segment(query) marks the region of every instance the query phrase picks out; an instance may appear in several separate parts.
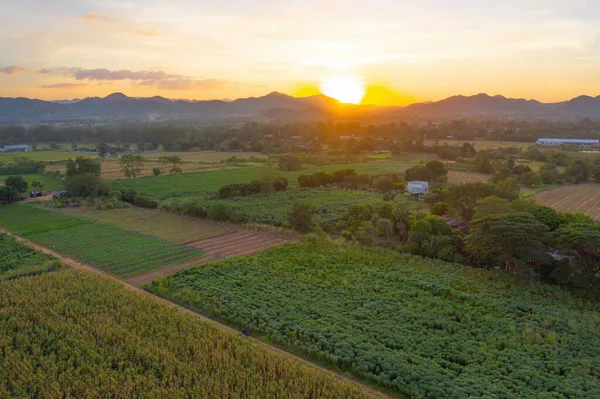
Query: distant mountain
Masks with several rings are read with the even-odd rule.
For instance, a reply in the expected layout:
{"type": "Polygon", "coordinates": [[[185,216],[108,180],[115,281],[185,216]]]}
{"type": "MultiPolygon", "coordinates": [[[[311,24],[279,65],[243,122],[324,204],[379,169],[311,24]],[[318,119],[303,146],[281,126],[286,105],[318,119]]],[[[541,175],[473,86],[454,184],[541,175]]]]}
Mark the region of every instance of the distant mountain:
{"type": "Polygon", "coordinates": [[[393,121],[411,117],[443,118],[466,117],[483,117],[488,118],[507,117],[576,118],[586,117],[600,120],[600,97],[581,96],[568,101],[556,103],[542,103],[535,100],[515,99],[484,94],[469,96],[453,96],[440,101],[414,104],[404,107],[385,107],[345,104],[324,95],[296,98],[276,91],[265,96],[240,99],[231,101],[217,100],[203,101],[171,100],[158,96],[147,98],[133,98],[121,93],[115,93],[103,98],[92,97],[81,100],[44,101],[21,98],[0,98],[0,123],[28,123],[43,122],[86,123],[114,121],[163,120],[214,120],[230,119],[259,121],[266,120],[321,120],[338,117],[360,120],[364,119],[393,121]]]}

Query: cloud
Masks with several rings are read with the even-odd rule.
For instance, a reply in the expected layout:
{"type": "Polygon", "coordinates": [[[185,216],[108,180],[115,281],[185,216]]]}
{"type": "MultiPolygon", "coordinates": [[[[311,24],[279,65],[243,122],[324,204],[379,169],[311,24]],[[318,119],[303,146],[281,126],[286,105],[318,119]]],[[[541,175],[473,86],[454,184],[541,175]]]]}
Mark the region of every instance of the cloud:
{"type": "Polygon", "coordinates": [[[89,86],[90,85],[86,84],[66,83],[56,83],[58,84],[42,85],[41,88],[50,89],[73,89],[85,87],[89,86]]]}
{"type": "Polygon", "coordinates": [[[6,66],[8,67],[0,68],[0,74],[10,75],[17,74],[23,72],[27,70],[25,67],[17,66],[6,66]]]}
{"type": "Polygon", "coordinates": [[[87,70],[83,69],[73,68],[68,70],[68,74],[75,78],[77,80],[109,80],[107,81],[124,80],[142,81],[151,80],[158,80],[174,78],[184,78],[179,75],[168,74],[163,71],[143,71],[119,70],[109,70],[104,68],[87,70]]]}
{"type": "Polygon", "coordinates": [[[41,74],[49,74],[53,72],[52,70],[43,68],[43,69],[38,70],[38,73],[41,74]]]}
{"type": "Polygon", "coordinates": [[[147,82],[152,86],[154,86],[161,90],[222,90],[231,86],[232,82],[226,80],[210,79],[204,79],[204,80],[180,78],[181,79],[169,79],[152,82],[147,82]]]}
{"type": "Polygon", "coordinates": [[[80,17],[80,21],[95,23],[114,23],[118,21],[114,19],[113,19],[106,15],[97,13],[90,13],[80,17]]]}
{"type": "Polygon", "coordinates": [[[145,36],[150,37],[158,36],[159,34],[157,31],[150,29],[137,28],[129,31],[129,34],[141,36],[145,36]]]}

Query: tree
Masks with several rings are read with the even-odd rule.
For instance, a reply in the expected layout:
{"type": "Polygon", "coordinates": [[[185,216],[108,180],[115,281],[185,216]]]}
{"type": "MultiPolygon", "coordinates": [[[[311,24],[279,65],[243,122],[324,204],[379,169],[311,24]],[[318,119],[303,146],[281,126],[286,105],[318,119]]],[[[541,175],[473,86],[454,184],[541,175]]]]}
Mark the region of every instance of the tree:
{"type": "Polygon", "coordinates": [[[525,212],[529,213],[533,215],[537,214],[540,208],[541,207],[532,200],[520,199],[515,199],[510,203],[510,207],[513,212],[525,212]]]}
{"type": "Polygon", "coordinates": [[[153,174],[154,176],[158,176],[162,173],[160,168],[153,168],[153,174]]]}
{"type": "Polygon", "coordinates": [[[381,237],[382,236],[385,240],[393,231],[393,224],[390,219],[382,218],[377,221],[377,230],[381,237]]]}
{"type": "Polygon", "coordinates": [[[481,173],[490,174],[494,173],[494,169],[489,160],[486,154],[484,154],[478,159],[477,164],[477,171],[481,173]]]}
{"type": "Polygon", "coordinates": [[[4,182],[5,186],[9,187],[13,187],[17,192],[21,194],[27,192],[29,186],[22,176],[11,176],[7,178],[6,178],[4,182]]]}
{"type": "Polygon", "coordinates": [[[50,150],[57,151],[61,149],[61,146],[54,142],[51,142],[49,145],[50,150]]]}
{"type": "Polygon", "coordinates": [[[429,169],[423,166],[417,166],[410,168],[405,171],[405,181],[431,181],[435,179],[436,175],[429,169]]]}
{"type": "Polygon", "coordinates": [[[554,241],[557,248],[568,251],[574,255],[576,259],[576,266],[591,280],[595,275],[600,272],[600,228],[593,224],[589,224],[575,223],[562,226],[558,228],[554,235],[554,241]]]}
{"type": "Polygon", "coordinates": [[[143,167],[145,163],[145,158],[141,155],[128,154],[121,156],[120,160],[121,170],[124,174],[126,178],[136,178],[139,173],[141,173],[143,167]]]}
{"type": "Polygon", "coordinates": [[[474,257],[491,256],[500,262],[509,261],[514,262],[525,260],[535,256],[545,249],[545,240],[547,239],[548,227],[542,224],[531,214],[520,212],[515,213],[495,214],[473,220],[470,224],[470,232],[465,241],[466,247],[474,257]]]}
{"type": "Polygon", "coordinates": [[[559,215],[553,208],[546,206],[540,206],[534,215],[537,220],[548,227],[550,231],[554,231],[558,227],[560,223],[559,215]]]}
{"type": "Polygon", "coordinates": [[[280,157],[279,162],[279,169],[285,171],[297,171],[301,170],[302,166],[302,161],[297,156],[291,155],[284,155],[280,157]]]}
{"type": "Polygon", "coordinates": [[[303,233],[307,233],[311,232],[314,228],[313,217],[313,212],[312,208],[308,205],[303,203],[296,202],[292,204],[292,208],[288,216],[288,221],[290,226],[297,231],[303,233]]]}
{"type": "Polygon", "coordinates": [[[38,190],[41,189],[42,185],[43,184],[39,181],[33,181],[31,184],[31,185],[34,190],[38,190]]]}
{"type": "Polygon", "coordinates": [[[394,183],[391,177],[387,176],[381,176],[377,178],[376,178],[374,182],[373,183],[373,187],[377,189],[378,191],[382,192],[386,192],[394,189],[394,183]]]}
{"type": "Polygon", "coordinates": [[[479,218],[495,214],[502,214],[511,212],[510,202],[505,199],[494,196],[490,196],[477,201],[474,207],[474,218],[479,218]]]}
{"type": "Polygon", "coordinates": [[[154,150],[155,148],[153,144],[154,143],[149,142],[145,142],[144,145],[143,149],[145,152],[149,152],[154,150]]]}
{"type": "Polygon", "coordinates": [[[448,213],[449,207],[447,203],[445,202],[438,202],[430,208],[431,213],[434,215],[442,216],[448,213]]]}
{"type": "Polygon", "coordinates": [[[98,196],[103,195],[108,192],[108,188],[101,178],[101,164],[96,160],[79,156],[75,161],[69,159],[66,164],[67,168],[65,183],[65,188],[71,196],[79,197],[98,196]]]}
{"type": "Polygon", "coordinates": [[[108,145],[105,143],[99,143],[97,147],[98,153],[100,158],[105,158],[105,157],[108,153],[109,149],[108,145]]]}
{"type": "Polygon", "coordinates": [[[447,176],[448,172],[448,171],[442,162],[436,160],[432,160],[434,161],[431,161],[426,164],[426,168],[430,170],[436,177],[437,178],[444,176],[447,176]]]}
{"type": "Polygon", "coordinates": [[[11,203],[14,202],[19,201],[20,197],[19,193],[14,187],[10,186],[3,186],[1,187],[0,188],[0,202],[7,202],[11,203]]]}

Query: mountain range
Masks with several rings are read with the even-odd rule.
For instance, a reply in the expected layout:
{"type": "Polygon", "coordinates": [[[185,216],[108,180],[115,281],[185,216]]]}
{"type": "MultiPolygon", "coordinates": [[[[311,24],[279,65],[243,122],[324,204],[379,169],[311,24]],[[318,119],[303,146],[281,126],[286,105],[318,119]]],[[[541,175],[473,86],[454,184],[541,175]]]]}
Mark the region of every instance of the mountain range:
{"type": "Polygon", "coordinates": [[[229,119],[261,121],[268,120],[325,120],[334,118],[362,120],[397,121],[413,117],[428,118],[446,118],[468,117],[491,118],[524,118],[528,117],[551,118],[583,118],[600,119],[600,97],[581,96],[564,102],[544,103],[534,100],[517,99],[481,94],[470,96],[453,96],[440,101],[413,104],[403,107],[382,107],[370,105],[343,104],[332,98],[322,95],[298,98],[274,92],[262,97],[253,97],[231,101],[219,100],[201,101],[171,100],[158,96],[147,98],[129,97],[121,93],[115,93],[103,98],[93,97],[78,100],[46,101],[23,98],[0,98],[0,123],[92,123],[123,120],[133,121],[138,120],[201,120],[211,121],[229,119]]]}

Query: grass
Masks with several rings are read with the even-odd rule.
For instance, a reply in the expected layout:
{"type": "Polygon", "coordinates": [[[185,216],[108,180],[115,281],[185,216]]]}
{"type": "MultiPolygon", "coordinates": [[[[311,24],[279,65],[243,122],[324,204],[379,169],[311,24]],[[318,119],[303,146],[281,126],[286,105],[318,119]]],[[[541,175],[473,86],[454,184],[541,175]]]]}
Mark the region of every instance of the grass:
{"type": "Polygon", "coordinates": [[[59,213],[46,210],[30,205],[18,204],[10,205],[0,206],[0,226],[18,235],[28,236],[32,234],[41,233],[48,231],[64,229],[92,223],[92,222],[85,220],[66,216],[59,213]]]}
{"type": "Polygon", "coordinates": [[[454,184],[461,184],[483,182],[488,180],[493,176],[491,175],[474,172],[462,171],[452,170],[448,170],[448,182],[454,184]]]}
{"type": "Polygon", "coordinates": [[[83,217],[129,230],[164,239],[172,242],[181,244],[205,239],[222,235],[237,230],[234,226],[223,223],[216,223],[200,219],[180,216],[156,210],[143,209],[131,207],[122,209],[104,210],[97,210],[82,208],[76,208],[66,209],[64,212],[74,216],[83,217]]]}
{"type": "MultiPolygon", "coordinates": [[[[29,184],[29,188],[32,189],[31,185],[33,181],[38,181],[42,183],[44,187],[40,190],[45,191],[56,191],[60,190],[62,186],[62,182],[58,179],[51,177],[43,175],[35,174],[18,174],[14,176],[22,176],[29,184]]],[[[3,182],[9,175],[0,175],[0,182],[3,182]]]]}
{"type": "Polygon", "coordinates": [[[116,282],[80,270],[62,270],[43,275],[0,283],[0,354],[0,397],[5,398],[234,398],[363,399],[380,397],[355,383],[343,381],[328,373],[260,345],[235,332],[224,329],[145,295],[141,295],[116,282]]]}
{"type": "Polygon", "coordinates": [[[303,242],[299,245],[288,245],[255,256],[235,259],[183,271],[151,284],[146,289],[203,313],[226,320],[230,325],[248,329],[284,347],[290,348],[331,366],[345,369],[382,387],[410,397],[436,398],[489,397],[507,399],[529,397],[596,397],[600,390],[597,374],[600,369],[600,305],[580,299],[561,288],[517,279],[503,274],[402,255],[389,251],[362,248],[349,244],[303,242]]]}

